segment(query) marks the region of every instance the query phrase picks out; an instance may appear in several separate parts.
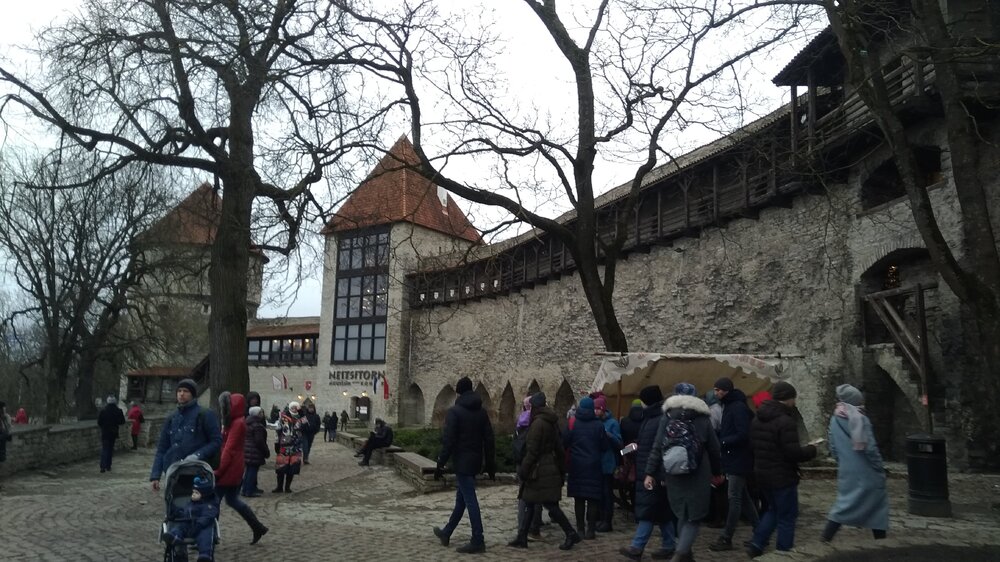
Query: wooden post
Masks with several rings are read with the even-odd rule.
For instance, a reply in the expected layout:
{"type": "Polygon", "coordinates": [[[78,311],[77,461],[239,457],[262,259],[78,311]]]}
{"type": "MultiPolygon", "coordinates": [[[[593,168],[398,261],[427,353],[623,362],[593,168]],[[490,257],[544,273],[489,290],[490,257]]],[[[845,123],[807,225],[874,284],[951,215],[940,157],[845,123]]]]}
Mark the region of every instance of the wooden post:
{"type": "Polygon", "coordinates": [[[807,70],[807,121],[808,149],[811,153],[815,147],[816,141],[817,100],[817,90],[815,78],[815,72],[811,66],[807,70]]]}
{"type": "Polygon", "coordinates": [[[799,119],[797,101],[797,86],[792,84],[791,89],[790,119],[791,121],[791,157],[794,164],[798,150],[798,135],[799,119]]]}

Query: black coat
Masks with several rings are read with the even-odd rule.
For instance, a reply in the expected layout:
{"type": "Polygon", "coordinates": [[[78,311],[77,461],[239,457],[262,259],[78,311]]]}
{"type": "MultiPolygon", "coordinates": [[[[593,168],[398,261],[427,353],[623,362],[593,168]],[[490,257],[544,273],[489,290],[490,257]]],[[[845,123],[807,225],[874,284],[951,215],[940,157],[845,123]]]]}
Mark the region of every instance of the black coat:
{"type": "Polygon", "coordinates": [[[447,412],[442,437],[442,448],[436,465],[442,469],[451,458],[455,474],[474,475],[483,472],[485,463],[485,472],[495,474],[495,443],[493,429],[487,413],[482,407],[482,401],[478,394],[473,391],[468,391],[458,396],[455,403],[447,412]]]}
{"type": "MultiPolygon", "coordinates": [[[[639,448],[635,451],[637,471],[635,506],[636,520],[649,521],[659,523],[672,520],[673,515],[668,503],[666,488],[657,484],[652,491],[646,490],[643,485],[645,467],[647,466],[650,453],[653,447],[663,413],[662,409],[663,400],[645,408],[643,412],[643,419],[636,442],[639,448]]],[[[653,475],[658,480],[659,476],[653,475]]]]}
{"type": "Polygon", "coordinates": [[[126,423],[124,415],[121,409],[115,404],[108,404],[99,412],[97,423],[101,431],[102,438],[113,439],[117,439],[120,427],[126,423]]]}
{"type": "Polygon", "coordinates": [[[575,498],[602,499],[603,490],[602,456],[608,448],[608,441],[602,421],[596,417],[593,410],[578,408],[575,417],[572,429],[567,429],[563,439],[564,445],[569,454],[569,466],[567,482],[567,495],[575,498]]]}
{"type": "Polygon", "coordinates": [[[799,481],[798,463],[813,459],[817,453],[815,445],[800,445],[795,413],[792,407],[774,400],[767,400],[761,405],[751,427],[751,440],[754,458],[754,471],[758,486],[763,488],[776,489],[797,485],[799,481]]]}
{"type": "Polygon", "coordinates": [[[723,406],[723,413],[718,435],[722,454],[721,458],[723,473],[747,476],[753,473],[753,455],[750,440],[750,430],[754,415],[747,403],[747,396],[740,389],[733,389],[724,396],[720,401],[723,406]]]}
{"type": "Polygon", "coordinates": [[[258,416],[252,416],[247,418],[246,423],[246,431],[244,439],[244,460],[246,465],[253,466],[262,466],[270,455],[270,451],[267,442],[267,434],[264,419],[258,416]]]}
{"type": "Polygon", "coordinates": [[[644,406],[636,405],[630,408],[628,415],[620,420],[621,433],[623,444],[629,444],[637,441],[639,432],[643,419],[644,406]]]}
{"type": "Polygon", "coordinates": [[[320,431],[321,419],[317,413],[308,411],[303,415],[307,422],[307,424],[303,425],[302,430],[303,434],[308,437],[313,437],[320,431]]]}
{"type": "Polygon", "coordinates": [[[559,439],[558,417],[552,409],[546,406],[532,408],[531,423],[527,430],[524,457],[518,468],[518,474],[521,484],[519,498],[529,503],[541,503],[558,502],[561,498],[564,474],[564,451],[559,439]]]}

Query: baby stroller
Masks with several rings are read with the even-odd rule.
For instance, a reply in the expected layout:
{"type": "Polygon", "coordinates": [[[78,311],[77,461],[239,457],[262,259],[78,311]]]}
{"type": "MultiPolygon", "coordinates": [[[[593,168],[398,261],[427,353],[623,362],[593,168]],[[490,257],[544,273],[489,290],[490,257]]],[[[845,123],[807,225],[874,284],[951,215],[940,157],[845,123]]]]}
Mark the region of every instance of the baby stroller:
{"type": "MultiPolygon", "coordinates": [[[[166,544],[163,538],[164,534],[168,533],[172,523],[180,523],[173,516],[174,512],[179,508],[187,507],[191,500],[194,478],[198,477],[209,480],[214,490],[215,478],[213,470],[207,462],[198,460],[183,460],[172,464],[168,467],[164,480],[165,517],[160,529],[159,542],[165,543],[164,562],[188,562],[188,550],[196,547],[196,541],[192,538],[186,538],[172,545],[166,544]]],[[[220,529],[217,517],[214,524],[214,543],[218,544],[220,540],[220,529]]]]}

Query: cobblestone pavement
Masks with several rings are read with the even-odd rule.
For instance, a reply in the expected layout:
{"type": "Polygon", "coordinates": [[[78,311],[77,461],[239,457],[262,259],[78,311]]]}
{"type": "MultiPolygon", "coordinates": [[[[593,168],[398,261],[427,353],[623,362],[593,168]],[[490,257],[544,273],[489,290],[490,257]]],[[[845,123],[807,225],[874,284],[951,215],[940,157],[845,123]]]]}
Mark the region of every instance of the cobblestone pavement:
{"type": "MultiPolygon", "coordinates": [[[[223,507],[221,522],[223,540],[216,552],[218,561],[266,561],[300,557],[312,560],[403,560],[415,562],[460,559],[454,550],[441,547],[431,533],[431,526],[444,524],[453,504],[453,492],[418,495],[389,468],[359,468],[349,450],[339,445],[316,442],[311,463],[295,481],[293,494],[269,494],[249,501],[271,531],[257,546],[249,546],[250,530],[233,510],[223,507]]],[[[99,475],[97,459],[6,479],[0,498],[0,561],[131,561],[162,560],[162,549],[156,540],[163,513],[162,498],[150,490],[147,477],[152,458],[149,450],[117,454],[113,472],[99,475]]],[[[818,536],[835,489],[834,480],[805,480],[800,489],[801,508],[795,553],[764,555],[762,561],[815,560],[828,556],[856,553],[850,560],[889,560],[893,548],[934,544],[959,554],[962,547],[979,547],[962,556],[963,562],[1000,559],[1000,498],[1000,476],[952,475],[951,489],[955,518],[935,519],[906,515],[906,480],[891,479],[892,517],[889,539],[875,543],[867,532],[843,528],[832,547],[819,544],[818,536]]],[[[523,551],[503,546],[514,535],[514,486],[500,485],[480,488],[488,551],[480,560],[624,560],[617,552],[631,537],[620,530],[581,544],[566,553],[557,549],[561,534],[551,525],[543,529],[548,538],[523,551]]],[[[718,535],[715,529],[703,528],[694,552],[699,562],[746,560],[742,552],[714,553],[706,547],[718,535]]],[[[465,542],[470,532],[465,520],[453,536],[452,546],[465,542]]],[[[262,469],[260,486],[269,491],[273,486],[273,472],[262,469]]],[[[736,544],[748,538],[747,527],[737,530],[736,544]]],[[[616,522],[616,529],[632,529],[624,520],[616,522]]]]}

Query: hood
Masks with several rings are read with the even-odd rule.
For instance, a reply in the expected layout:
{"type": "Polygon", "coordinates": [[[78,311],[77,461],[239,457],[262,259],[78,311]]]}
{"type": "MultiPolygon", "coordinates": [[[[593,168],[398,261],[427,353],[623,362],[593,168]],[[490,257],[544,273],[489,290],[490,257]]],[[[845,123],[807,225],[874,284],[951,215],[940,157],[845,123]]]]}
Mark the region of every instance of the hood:
{"type": "Polygon", "coordinates": [[[244,418],[247,410],[245,398],[242,394],[237,393],[231,394],[230,401],[230,420],[235,420],[239,418],[244,418]]]}
{"type": "Polygon", "coordinates": [[[684,410],[696,414],[710,415],[711,411],[706,402],[699,397],[686,395],[672,395],[663,403],[662,411],[666,413],[672,410],[684,410]]]}
{"type": "Polygon", "coordinates": [[[759,419],[764,422],[767,422],[782,416],[792,416],[793,412],[792,408],[780,402],[773,400],[766,400],[761,405],[756,414],[759,419]]]}
{"type": "Polygon", "coordinates": [[[532,407],[531,414],[532,423],[537,419],[541,419],[544,423],[557,424],[558,420],[558,417],[554,411],[549,406],[532,407]]]}
{"type": "Polygon", "coordinates": [[[744,392],[737,388],[735,388],[726,394],[721,400],[721,404],[726,404],[736,402],[740,402],[747,403],[747,397],[744,392]]]}
{"type": "Polygon", "coordinates": [[[247,393],[246,398],[247,410],[253,406],[261,406],[261,401],[260,394],[255,391],[251,391],[247,393]]]}
{"type": "Polygon", "coordinates": [[[634,422],[641,422],[643,418],[643,406],[637,405],[631,407],[628,414],[628,419],[634,422]]]}
{"type": "Polygon", "coordinates": [[[662,407],[665,401],[661,401],[644,408],[643,413],[643,419],[645,420],[657,418],[663,415],[663,411],[662,407]]]}
{"type": "Polygon", "coordinates": [[[456,405],[472,411],[477,411],[482,409],[482,398],[474,391],[467,391],[458,396],[455,403],[456,405]]]}
{"type": "Polygon", "coordinates": [[[587,421],[597,419],[594,410],[585,408],[578,407],[575,414],[575,418],[580,420],[587,421]]]}

